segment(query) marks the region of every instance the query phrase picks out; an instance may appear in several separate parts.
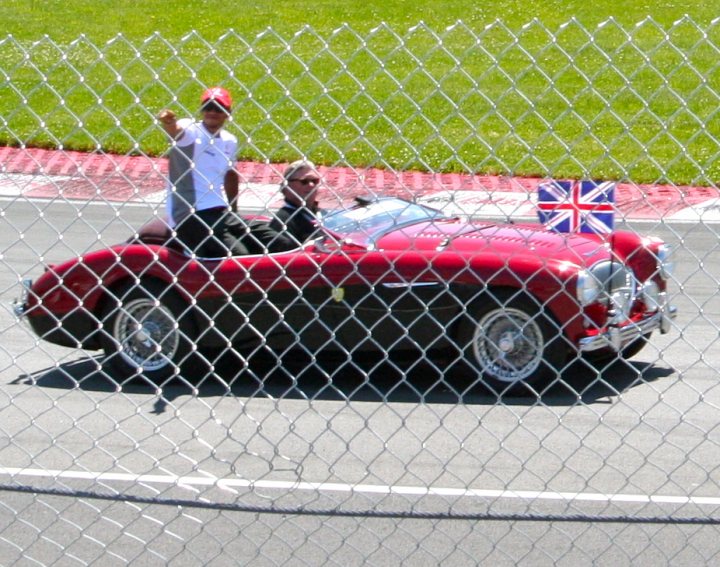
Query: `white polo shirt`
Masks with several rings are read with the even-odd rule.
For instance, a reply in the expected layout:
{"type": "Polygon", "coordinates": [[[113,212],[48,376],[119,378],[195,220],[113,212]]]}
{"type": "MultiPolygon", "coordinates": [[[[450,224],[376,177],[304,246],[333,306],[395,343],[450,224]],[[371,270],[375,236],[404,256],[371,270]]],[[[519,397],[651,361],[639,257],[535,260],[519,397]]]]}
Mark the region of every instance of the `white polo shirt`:
{"type": "Polygon", "coordinates": [[[167,190],[167,211],[170,225],[173,226],[192,212],[211,208],[228,206],[227,198],[224,191],[224,179],[226,172],[235,166],[237,149],[237,137],[223,129],[214,134],[210,133],[202,123],[188,119],[180,119],[177,125],[184,130],[179,138],[175,140],[169,152],[169,182],[167,190]]]}

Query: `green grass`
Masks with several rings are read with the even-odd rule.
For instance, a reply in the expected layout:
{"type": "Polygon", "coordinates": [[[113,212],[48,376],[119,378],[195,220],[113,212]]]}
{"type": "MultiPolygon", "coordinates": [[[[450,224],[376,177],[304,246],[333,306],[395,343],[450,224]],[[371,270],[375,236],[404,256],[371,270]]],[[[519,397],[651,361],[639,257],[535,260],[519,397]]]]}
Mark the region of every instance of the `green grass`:
{"type": "Polygon", "coordinates": [[[304,153],[319,163],[442,171],[628,179],[638,183],[712,184],[720,173],[720,134],[716,108],[720,108],[719,29],[711,20],[717,15],[708,3],[610,2],[600,8],[587,2],[344,2],[259,2],[232,4],[217,1],[145,2],[3,0],[0,13],[7,36],[0,36],[0,144],[160,155],[167,145],[152,116],[167,105],[183,113],[194,113],[203,84],[224,84],[235,94],[236,102],[231,129],[241,140],[240,158],[281,163],[304,153]],[[676,23],[687,13],[692,20],[676,23]]]}

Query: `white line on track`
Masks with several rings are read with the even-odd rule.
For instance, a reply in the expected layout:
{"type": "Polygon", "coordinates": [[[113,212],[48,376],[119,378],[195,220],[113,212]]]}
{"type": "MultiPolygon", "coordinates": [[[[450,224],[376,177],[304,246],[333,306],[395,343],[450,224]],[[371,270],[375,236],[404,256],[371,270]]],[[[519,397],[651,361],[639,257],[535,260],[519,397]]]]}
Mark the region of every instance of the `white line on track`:
{"type": "Polygon", "coordinates": [[[593,493],[514,490],[495,490],[434,487],[324,483],[216,478],[212,477],[140,474],[58,470],[0,467],[0,477],[5,476],[16,480],[20,477],[28,477],[59,480],[80,480],[171,485],[181,487],[216,487],[222,489],[249,489],[298,490],[316,492],[338,492],[364,494],[392,494],[416,496],[468,497],[476,498],[578,502],[626,503],[649,504],[670,504],[675,505],[692,504],[700,506],[720,506],[720,497],[704,496],[593,493]]]}

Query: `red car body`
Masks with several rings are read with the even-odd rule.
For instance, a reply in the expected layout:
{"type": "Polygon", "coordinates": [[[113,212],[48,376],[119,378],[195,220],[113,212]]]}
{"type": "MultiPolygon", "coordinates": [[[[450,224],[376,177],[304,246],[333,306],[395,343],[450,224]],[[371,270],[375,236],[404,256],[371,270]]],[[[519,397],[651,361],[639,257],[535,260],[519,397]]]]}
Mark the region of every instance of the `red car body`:
{"type": "Polygon", "coordinates": [[[585,352],[594,359],[634,355],[656,329],[667,333],[676,310],[667,303],[668,249],[661,240],[618,230],[611,237],[583,234],[557,234],[542,226],[465,221],[398,199],[379,199],[328,217],[317,239],[294,251],[214,259],[195,258],[154,235],[142,234],[132,241],[89,253],[49,267],[35,282],[28,283],[16,311],[27,319],[40,338],[61,345],[86,349],[104,349],[118,371],[163,378],[181,371],[196,350],[230,348],[251,350],[261,345],[276,351],[337,349],[356,357],[366,350],[394,351],[408,349],[464,357],[490,385],[510,388],[549,379],[572,356],[585,352]],[[177,334],[166,344],[166,334],[177,334]]]}

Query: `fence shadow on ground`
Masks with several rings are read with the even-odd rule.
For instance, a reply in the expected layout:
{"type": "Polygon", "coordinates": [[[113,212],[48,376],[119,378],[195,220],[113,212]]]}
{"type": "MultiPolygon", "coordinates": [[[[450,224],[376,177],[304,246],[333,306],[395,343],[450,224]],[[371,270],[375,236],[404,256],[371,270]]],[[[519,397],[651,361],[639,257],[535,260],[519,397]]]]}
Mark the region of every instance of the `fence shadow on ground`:
{"type": "Polygon", "coordinates": [[[348,401],[362,403],[491,404],[567,406],[578,404],[610,403],[611,399],[623,392],[671,375],[673,369],[645,362],[617,361],[600,370],[595,369],[582,361],[577,361],[565,368],[555,381],[536,392],[531,391],[514,395],[499,395],[465,373],[445,369],[428,361],[398,357],[391,359],[364,357],[362,363],[325,357],[310,362],[297,358],[280,364],[277,358],[269,355],[253,356],[251,365],[233,357],[218,360],[213,373],[204,376],[176,378],[161,384],[154,384],[140,377],[118,381],[103,365],[101,357],[89,357],[33,373],[20,375],[13,383],[33,384],[43,388],[81,389],[86,391],[117,392],[157,396],[154,413],[162,413],[173,400],[185,396],[233,396],[245,398],[304,399],[323,401],[348,401]]]}

